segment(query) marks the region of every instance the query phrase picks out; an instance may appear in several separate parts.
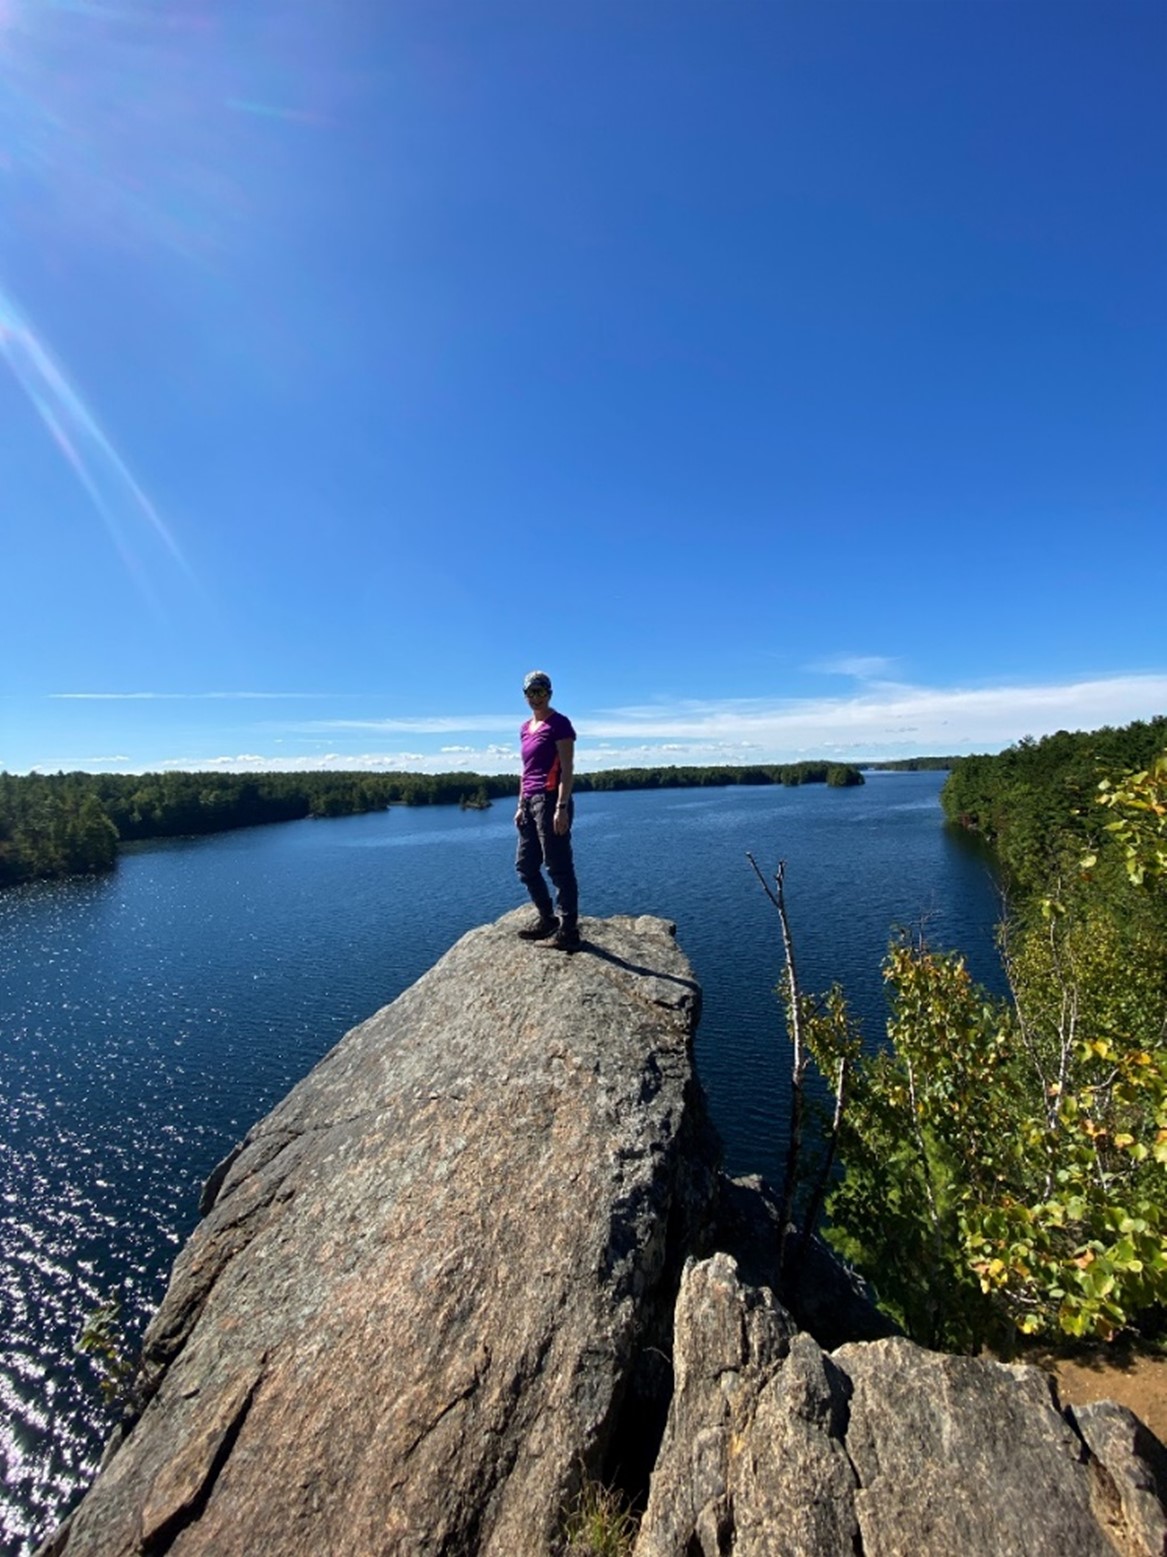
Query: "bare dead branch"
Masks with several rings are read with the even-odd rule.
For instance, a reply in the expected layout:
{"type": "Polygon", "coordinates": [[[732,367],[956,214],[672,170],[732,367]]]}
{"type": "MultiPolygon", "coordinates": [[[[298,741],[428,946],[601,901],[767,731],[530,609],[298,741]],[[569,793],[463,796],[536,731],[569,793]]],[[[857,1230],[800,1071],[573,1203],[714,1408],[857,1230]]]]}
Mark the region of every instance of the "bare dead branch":
{"type": "Polygon", "coordinates": [[[775,890],[771,889],[752,854],[747,851],[747,857],[767,896],[778,912],[782,936],[788,987],[789,1028],[792,1047],[790,1133],[780,1207],[778,1263],[780,1277],[784,1273],[788,1230],[791,1223],[797,1186],[804,1110],[803,1083],[807,1061],[802,1030],[802,1002],[797,976],[792,938],[784,898],[785,861],[780,861],[774,875],[775,890]]]}
{"type": "Polygon", "coordinates": [[[849,1063],[847,1055],[839,1055],[834,1093],[834,1107],[830,1136],[813,1192],[805,1214],[799,1246],[799,1257],[803,1255],[818,1221],[836,1157],[844,1105],[849,1063]]]}

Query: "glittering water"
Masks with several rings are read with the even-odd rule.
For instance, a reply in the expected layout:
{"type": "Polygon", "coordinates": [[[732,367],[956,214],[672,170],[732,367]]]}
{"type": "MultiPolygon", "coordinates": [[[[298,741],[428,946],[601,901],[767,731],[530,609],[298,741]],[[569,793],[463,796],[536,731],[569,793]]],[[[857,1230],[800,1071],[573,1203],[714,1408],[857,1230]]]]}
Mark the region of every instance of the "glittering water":
{"type": "MultiPolygon", "coordinates": [[[[514,834],[506,802],[482,813],[430,808],[278,826],[130,850],[110,878],[19,888],[0,896],[0,1544],[19,1553],[53,1524],[91,1475],[109,1422],[91,1364],[73,1351],[85,1314],[116,1287],[135,1337],[160,1298],[175,1251],[195,1223],[198,1188],[220,1156],[349,1028],[412,983],[461,933],[522,901],[510,864],[514,834]]],[[[749,848],[767,870],[786,857],[788,901],[806,988],[842,980],[873,1037],[879,1030],[883,998],[879,967],[891,926],[927,919],[932,940],[966,949],[976,976],[994,981],[995,895],[983,861],[944,830],[937,799],[942,774],[888,774],[852,790],[769,788],[586,795],[579,798],[575,837],[584,913],[653,912],[672,918],[705,992],[697,1059],[732,1170],[776,1173],[784,1138],[785,1068],[773,989],[781,970],[777,920],[743,856],[749,848]]]]}

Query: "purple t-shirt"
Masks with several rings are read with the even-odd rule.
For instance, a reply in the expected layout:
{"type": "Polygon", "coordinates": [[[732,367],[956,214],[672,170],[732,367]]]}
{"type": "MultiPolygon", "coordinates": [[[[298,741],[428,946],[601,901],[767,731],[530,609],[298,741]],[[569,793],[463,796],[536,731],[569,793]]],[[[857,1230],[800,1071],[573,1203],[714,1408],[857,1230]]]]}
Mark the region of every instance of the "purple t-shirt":
{"type": "Polygon", "coordinates": [[[558,789],[561,768],[555,743],[561,740],[576,740],[576,732],[567,717],[552,709],[545,722],[532,729],[530,719],[522,725],[520,735],[523,771],[521,793],[526,796],[558,789]]]}

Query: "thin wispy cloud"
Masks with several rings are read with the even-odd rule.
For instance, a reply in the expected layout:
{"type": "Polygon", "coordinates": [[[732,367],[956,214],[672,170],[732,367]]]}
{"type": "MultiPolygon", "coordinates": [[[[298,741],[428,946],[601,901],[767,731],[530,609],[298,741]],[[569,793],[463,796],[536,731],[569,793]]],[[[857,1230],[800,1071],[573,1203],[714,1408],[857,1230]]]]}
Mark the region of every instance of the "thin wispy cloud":
{"type": "Polygon", "coordinates": [[[517,729],[520,718],[513,713],[501,714],[485,714],[366,719],[362,720],[327,720],[296,724],[296,730],[303,735],[348,733],[417,734],[439,735],[472,732],[490,732],[517,729]]]}
{"type": "Polygon", "coordinates": [[[1167,708],[1167,675],[1147,674],[1046,685],[945,688],[887,684],[846,697],[819,699],[747,700],[611,710],[604,716],[577,721],[581,735],[602,739],[718,741],[747,740],[767,750],[787,752],[811,749],[886,749],[891,742],[909,745],[915,753],[947,754],[970,749],[996,749],[1026,734],[1040,735],[1061,728],[1078,729],[1148,717],[1167,708]]]}
{"type": "Polygon", "coordinates": [[[888,657],[876,655],[839,654],[813,662],[805,668],[810,671],[816,673],[851,677],[862,681],[881,680],[894,675],[898,668],[898,661],[888,657]]]}
{"type": "MultiPolygon", "coordinates": [[[[1167,674],[1136,674],[1052,684],[942,688],[900,684],[870,685],[848,697],[692,701],[572,713],[579,739],[575,758],[580,772],[627,766],[744,764],[830,757],[859,762],[917,755],[955,755],[998,750],[1024,736],[1125,724],[1167,711],[1167,674]]],[[[411,720],[323,721],[291,726],[286,749],[276,756],[253,750],[238,754],[172,758],[145,766],[232,771],[446,771],[452,768],[499,773],[515,773],[519,764],[518,742],[474,741],[474,734],[493,733],[500,722],[513,727],[512,716],[450,716],[411,720]],[[392,738],[404,734],[433,738],[408,749],[396,749],[392,738]],[[344,735],[387,736],[385,743],[348,744],[344,735]],[[323,751],[306,750],[322,731],[329,737],[323,751]],[[438,739],[453,733],[471,737],[459,742],[438,739]]]]}
{"type": "Polygon", "coordinates": [[[190,701],[307,700],[320,699],[335,701],[349,694],[339,694],[275,691],[214,691],[193,693],[136,691],[138,692],[63,692],[47,694],[51,699],[82,701],[190,701]]]}

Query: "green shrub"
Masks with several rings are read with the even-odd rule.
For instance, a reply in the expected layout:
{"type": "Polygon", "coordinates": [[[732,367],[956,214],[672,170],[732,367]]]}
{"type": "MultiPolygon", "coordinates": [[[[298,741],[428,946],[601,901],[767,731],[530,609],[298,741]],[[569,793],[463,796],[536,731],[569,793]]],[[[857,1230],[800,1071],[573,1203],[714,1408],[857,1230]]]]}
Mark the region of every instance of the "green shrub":
{"type": "MultiPolygon", "coordinates": [[[[845,1172],[828,1200],[828,1239],[873,1281],[884,1304],[911,1335],[927,1344],[967,1350],[1024,1336],[1113,1338],[1167,1308],[1167,1173],[1167,765],[1166,761],[1101,787],[1101,802],[1117,814],[1081,875],[1021,904],[1001,942],[1012,999],[994,999],[973,983],[961,958],[902,941],[892,947],[884,969],[891,1002],[887,1049],[856,1061],[837,1135],[845,1172]]],[[[830,1053],[815,1056],[829,1074],[830,1053]]]]}

